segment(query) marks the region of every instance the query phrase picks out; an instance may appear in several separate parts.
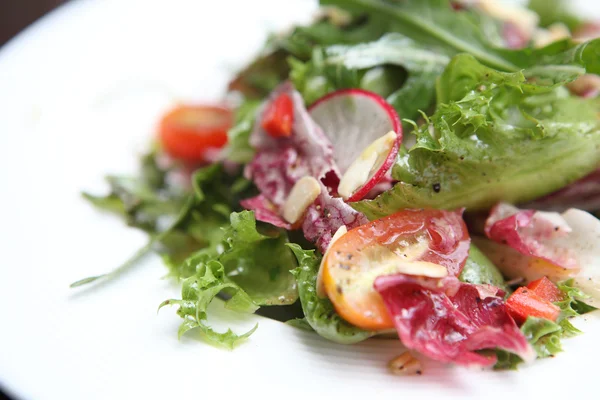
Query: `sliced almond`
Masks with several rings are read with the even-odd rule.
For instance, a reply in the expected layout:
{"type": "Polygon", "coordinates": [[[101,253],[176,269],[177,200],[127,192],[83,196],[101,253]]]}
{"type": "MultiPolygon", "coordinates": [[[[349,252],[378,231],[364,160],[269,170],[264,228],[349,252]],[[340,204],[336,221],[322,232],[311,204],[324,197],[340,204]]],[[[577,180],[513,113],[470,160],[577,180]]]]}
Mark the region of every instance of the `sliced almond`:
{"type": "Polygon", "coordinates": [[[323,298],[327,297],[324,286],[322,278],[323,272],[322,274],[323,268],[323,260],[325,260],[330,249],[335,242],[342,236],[347,233],[347,229],[345,225],[341,225],[338,229],[333,236],[327,249],[322,259],[317,276],[316,287],[316,293],[318,297],[323,298]]]}
{"type": "Polygon", "coordinates": [[[357,190],[366,184],[373,175],[383,164],[386,160],[396,141],[397,135],[394,131],[390,131],[370,144],[348,168],[341,179],[338,189],[338,192],[342,198],[347,199],[357,190]]]}
{"type": "MultiPolygon", "coordinates": [[[[415,261],[413,257],[417,255],[416,251],[412,256],[407,254],[408,258],[399,255],[384,246],[375,245],[369,247],[363,251],[363,255],[371,264],[370,270],[373,275],[373,281],[378,276],[396,274],[403,274],[417,276],[422,276],[432,278],[442,278],[448,275],[447,268],[441,265],[425,261],[415,261]]],[[[416,245],[415,247],[422,248],[423,246],[416,245]]],[[[426,243],[424,248],[427,249],[426,243]]]]}
{"type": "Polygon", "coordinates": [[[389,369],[393,374],[398,375],[422,375],[422,369],[421,362],[408,352],[406,352],[390,361],[388,365],[389,369]]]}
{"type": "Polygon", "coordinates": [[[313,177],[308,176],[302,178],[295,183],[283,207],[283,218],[288,222],[292,224],[296,223],[304,213],[310,204],[311,205],[321,193],[321,186],[317,180],[313,177]]]}

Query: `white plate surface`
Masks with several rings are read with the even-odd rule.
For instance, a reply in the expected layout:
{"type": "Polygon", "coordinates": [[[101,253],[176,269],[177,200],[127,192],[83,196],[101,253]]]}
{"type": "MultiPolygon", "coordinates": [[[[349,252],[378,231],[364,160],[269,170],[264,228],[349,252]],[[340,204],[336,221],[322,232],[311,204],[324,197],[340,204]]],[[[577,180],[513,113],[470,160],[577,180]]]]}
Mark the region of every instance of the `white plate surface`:
{"type": "MultiPolygon", "coordinates": [[[[259,321],[259,328],[249,341],[232,352],[217,349],[192,338],[176,339],[176,331],[180,320],[170,308],[157,315],[157,305],[164,299],[178,296],[178,286],[162,278],[166,271],[154,257],[111,284],[80,293],[68,289],[69,283],[82,277],[104,272],[122,261],[144,242],[143,235],[94,210],[78,196],[81,189],[103,190],[102,175],[133,171],[162,110],[175,102],[219,99],[232,72],[261,47],[268,31],[285,28],[292,21],[307,20],[316,6],[312,1],[294,0],[219,1],[179,0],[164,1],[104,0],[74,1],[47,16],[0,50],[0,257],[0,384],[23,399],[172,399],[244,396],[264,398],[380,398],[400,398],[405,396],[501,399],[518,392],[522,398],[588,395],[595,386],[600,349],[600,322],[592,316],[575,322],[586,334],[564,342],[565,351],[555,358],[540,361],[517,372],[494,373],[430,364],[422,377],[396,377],[387,373],[386,362],[401,351],[398,342],[374,340],[355,346],[337,345],[279,323],[252,315],[236,321],[223,310],[217,311],[220,320],[242,330],[259,321]]],[[[591,0],[580,2],[590,11],[598,8],[591,0]]]]}

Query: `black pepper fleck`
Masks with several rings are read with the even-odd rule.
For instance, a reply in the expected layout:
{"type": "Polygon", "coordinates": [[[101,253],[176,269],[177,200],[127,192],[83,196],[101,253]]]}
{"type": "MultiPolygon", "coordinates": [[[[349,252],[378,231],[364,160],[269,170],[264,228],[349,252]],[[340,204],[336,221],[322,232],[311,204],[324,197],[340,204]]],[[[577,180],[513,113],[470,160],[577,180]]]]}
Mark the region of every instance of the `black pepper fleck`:
{"type": "Polygon", "coordinates": [[[435,193],[439,193],[441,189],[441,187],[440,183],[434,183],[432,186],[435,193]]]}

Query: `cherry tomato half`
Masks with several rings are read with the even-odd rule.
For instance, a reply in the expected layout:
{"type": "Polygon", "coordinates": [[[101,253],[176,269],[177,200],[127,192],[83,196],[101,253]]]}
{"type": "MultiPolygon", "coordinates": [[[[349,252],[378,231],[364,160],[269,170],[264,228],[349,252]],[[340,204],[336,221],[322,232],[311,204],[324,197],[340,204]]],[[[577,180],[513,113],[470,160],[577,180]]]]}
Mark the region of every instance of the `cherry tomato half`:
{"type": "Polygon", "coordinates": [[[204,161],[207,150],[219,149],[227,143],[227,132],[233,124],[233,112],[228,108],[216,106],[199,106],[183,105],[176,107],[167,113],[160,122],[159,133],[160,142],[165,152],[173,158],[189,163],[200,163],[204,161]]]}
{"type": "Polygon", "coordinates": [[[328,250],[322,264],[322,278],[325,291],[339,314],[349,322],[359,327],[370,330],[380,330],[393,328],[394,324],[379,293],[372,287],[376,278],[385,275],[405,274],[433,278],[458,275],[467,259],[470,243],[468,232],[460,211],[426,210],[406,210],[352,229],[335,241],[328,250]]]}

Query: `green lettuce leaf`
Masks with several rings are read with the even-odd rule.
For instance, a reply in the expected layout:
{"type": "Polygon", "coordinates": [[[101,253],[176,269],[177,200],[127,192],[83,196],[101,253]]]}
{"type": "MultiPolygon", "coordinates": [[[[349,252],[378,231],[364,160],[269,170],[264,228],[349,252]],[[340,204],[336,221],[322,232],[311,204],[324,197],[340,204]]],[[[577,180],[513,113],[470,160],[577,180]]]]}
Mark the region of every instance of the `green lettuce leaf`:
{"type": "Polygon", "coordinates": [[[506,291],[507,287],[504,279],[501,273],[495,265],[472,243],[470,247],[469,255],[459,277],[461,281],[474,284],[490,284],[506,291]]]}
{"type": "Polygon", "coordinates": [[[253,211],[243,211],[239,213],[231,213],[231,224],[225,231],[222,243],[223,252],[217,258],[224,266],[228,278],[243,288],[256,303],[262,305],[282,305],[294,303],[298,297],[298,291],[295,278],[290,272],[298,266],[295,256],[287,246],[288,240],[286,232],[280,229],[270,228],[268,232],[264,232],[267,227],[266,223],[262,233],[257,230],[256,222],[253,211]]]}
{"type": "MultiPolygon", "coordinates": [[[[338,315],[329,299],[318,297],[316,293],[316,282],[318,270],[320,265],[321,257],[316,255],[315,250],[304,250],[299,246],[295,244],[288,244],[289,248],[293,251],[298,261],[299,267],[293,270],[292,273],[296,278],[298,285],[299,295],[306,321],[319,335],[327,339],[338,343],[347,344],[357,343],[375,335],[375,332],[366,331],[352,325],[344,320],[338,315]]],[[[298,321],[291,324],[299,325],[298,321]]]]}
{"type": "Polygon", "coordinates": [[[178,305],[177,314],[184,319],[178,331],[178,337],[195,328],[209,344],[220,345],[231,349],[237,344],[251,335],[256,329],[258,325],[241,335],[236,334],[229,329],[223,333],[217,332],[207,324],[207,310],[209,305],[220,292],[225,291],[231,296],[225,303],[225,307],[238,312],[253,313],[258,309],[258,305],[254,303],[245,291],[227,279],[223,265],[216,260],[207,260],[207,257],[196,256],[190,261],[195,264],[196,273],[183,281],[182,288],[182,298],[167,300],[160,304],[159,309],[167,305],[178,305]]]}
{"type": "Polygon", "coordinates": [[[418,110],[428,108],[433,101],[435,80],[450,60],[445,54],[439,54],[418,44],[411,39],[397,33],[390,33],[375,41],[351,45],[335,45],[314,50],[311,62],[303,63],[297,60],[291,60],[292,69],[290,76],[294,84],[303,95],[306,102],[310,104],[328,92],[344,88],[361,88],[372,91],[386,98],[404,118],[415,118],[418,110]]]}
{"type": "Polygon", "coordinates": [[[469,54],[454,57],[437,84],[440,96],[449,101],[438,105],[436,112],[421,126],[414,130],[418,142],[409,150],[401,150],[392,174],[400,183],[375,199],[354,203],[353,207],[372,219],[391,214],[399,209],[426,207],[448,209],[463,207],[471,209],[486,209],[500,201],[512,203],[526,202],[556,190],[594,170],[600,162],[600,155],[596,150],[600,144],[600,123],[597,116],[598,100],[571,97],[564,88],[536,84],[527,81],[521,72],[506,74],[484,67],[469,54]]]}

